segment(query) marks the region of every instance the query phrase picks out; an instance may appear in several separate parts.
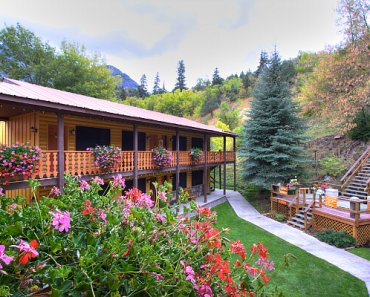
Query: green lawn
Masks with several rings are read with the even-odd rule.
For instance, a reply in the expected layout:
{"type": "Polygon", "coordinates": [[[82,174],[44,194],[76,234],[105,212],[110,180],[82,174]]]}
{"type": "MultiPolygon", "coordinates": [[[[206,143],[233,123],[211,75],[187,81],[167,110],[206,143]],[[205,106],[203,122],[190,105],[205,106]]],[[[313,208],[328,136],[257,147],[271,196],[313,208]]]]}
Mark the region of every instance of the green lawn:
{"type": "Polygon", "coordinates": [[[355,248],[348,251],[350,252],[357,255],[370,261],[370,248],[366,247],[362,247],[364,248],[355,248]]]}
{"type": "Polygon", "coordinates": [[[314,256],[265,231],[264,230],[237,217],[233,210],[227,202],[214,208],[218,213],[218,227],[228,227],[232,228],[228,235],[229,239],[240,239],[247,247],[259,241],[265,245],[269,250],[270,259],[275,262],[275,270],[271,274],[272,279],[269,283],[268,288],[272,290],[276,285],[286,297],[306,296],[313,297],[340,296],[347,297],[351,296],[358,297],[368,297],[366,286],[362,281],[341,270],[325,261],[314,256]],[[284,255],[292,254],[297,258],[289,260],[289,266],[285,266],[284,255]]]}

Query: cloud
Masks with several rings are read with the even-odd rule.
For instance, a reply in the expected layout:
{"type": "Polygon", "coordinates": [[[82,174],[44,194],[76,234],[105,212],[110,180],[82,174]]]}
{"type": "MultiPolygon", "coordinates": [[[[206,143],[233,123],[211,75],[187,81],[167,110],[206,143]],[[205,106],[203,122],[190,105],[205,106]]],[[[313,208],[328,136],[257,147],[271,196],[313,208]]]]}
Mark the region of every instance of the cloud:
{"type": "Polygon", "coordinates": [[[249,69],[254,70],[258,63],[260,50],[271,51],[275,44],[283,59],[295,57],[300,50],[311,51],[323,50],[327,45],[334,45],[342,39],[336,28],[336,11],[337,0],[166,0],[105,0],[68,0],[60,1],[40,0],[34,1],[22,0],[2,1],[0,19],[12,24],[19,22],[57,47],[63,39],[84,44],[88,50],[101,52],[109,64],[115,65],[137,80],[143,73],[147,74],[149,82],[153,80],[157,70],[170,90],[175,82],[177,62],[184,58],[188,86],[195,84],[196,79],[202,77],[211,78],[214,68],[218,67],[223,77],[249,69]]]}

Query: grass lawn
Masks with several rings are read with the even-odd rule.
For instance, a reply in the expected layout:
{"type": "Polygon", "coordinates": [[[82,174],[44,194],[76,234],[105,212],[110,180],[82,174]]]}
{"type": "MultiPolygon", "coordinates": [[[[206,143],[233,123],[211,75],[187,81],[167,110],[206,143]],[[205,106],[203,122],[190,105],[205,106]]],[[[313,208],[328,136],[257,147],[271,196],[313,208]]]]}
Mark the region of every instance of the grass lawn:
{"type": "Polygon", "coordinates": [[[265,245],[269,250],[270,259],[275,262],[275,269],[271,274],[271,280],[267,286],[272,290],[276,285],[286,297],[306,296],[313,297],[340,296],[347,297],[351,296],[356,297],[368,297],[367,289],[363,282],[329,263],[310,254],[265,231],[264,230],[237,217],[233,210],[227,202],[214,208],[218,214],[218,228],[230,227],[231,231],[227,234],[230,239],[239,239],[248,247],[259,241],[265,245]],[[284,254],[293,254],[297,259],[290,258],[288,267],[285,265],[284,254]]]}
{"type": "Polygon", "coordinates": [[[366,247],[361,247],[363,248],[358,248],[350,249],[349,252],[350,252],[361,257],[366,259],[370,261],[370,248],[366,247]]]}

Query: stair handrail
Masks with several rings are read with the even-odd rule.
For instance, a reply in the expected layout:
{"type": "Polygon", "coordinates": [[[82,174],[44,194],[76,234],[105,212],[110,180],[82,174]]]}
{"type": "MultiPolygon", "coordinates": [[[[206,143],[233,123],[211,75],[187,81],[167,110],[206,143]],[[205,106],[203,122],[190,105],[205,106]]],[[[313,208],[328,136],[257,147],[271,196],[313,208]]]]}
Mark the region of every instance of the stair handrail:
{"type": "Polygon", "coordinates": [[[304,229],[307,230],[307,213],[311,208],[312,210],[312,208],[314,201],[314,200],[312,201],[305,207],[304,212],[304,229]]]}
{"type": "Polygon", "coordinates": [[[343,190],[349,181],[354,175],[359,170],[369,157],[370,155],[370,144],[365,151],[356,161],[346,173],[342,178],[343,179],[340,180],[342,184],[341,187],[343,190]]]}
{"type": "Polygon", "coordinates": [[[366,191],[368,196],[370,196],[370,176],[366,183],[365,191],[366,191]]]}

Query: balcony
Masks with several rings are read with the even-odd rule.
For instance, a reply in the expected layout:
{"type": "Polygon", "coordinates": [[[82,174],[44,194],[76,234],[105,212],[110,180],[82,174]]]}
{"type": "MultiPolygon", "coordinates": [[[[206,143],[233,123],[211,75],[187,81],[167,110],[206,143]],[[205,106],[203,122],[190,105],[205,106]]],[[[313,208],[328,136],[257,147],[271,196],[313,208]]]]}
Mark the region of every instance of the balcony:
{"type": "MultiPolygon", "coordinates": [[[[80,175],[94,175],[101,174],[99,168],[95,165],[93,153],[88,151],[65,151],[65,174],[80,175]]],[[[32,175],[33,178],[55,178],[58,174],[58,151],[47,150],[42,152],[42,156],[39,165],[39,170],[32,175]]],[[[109,173],[119,173],[132,172],[134,169],[134,151],[124,151],[122,154],[122,162],[109,173]]],[[[156,170],[157,168],[152,161],[152,155],[151,151],[138,151],[138,171],[147,171],[156,170]]],[[[179,151],[179,167],[204,166],[205,160],[204,153],[199,162],[195,163],[191,160],[189,151],[179,151]]],[[[224,163],[224,153],[208,151],[207,154],[207,164],[211,166],[214,165],[219,165],[224,163]]],[[[226,163],[234,162],[235,157],[235,153],[232,151],[226,151],[226,163]]],[[[174,168],[177,164],[177,155],[176,151],[172,151],[173,158],[171,164],[168,168],[174,168]]]]}

